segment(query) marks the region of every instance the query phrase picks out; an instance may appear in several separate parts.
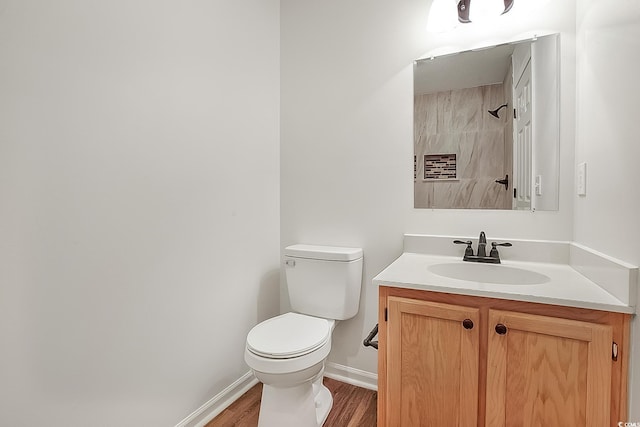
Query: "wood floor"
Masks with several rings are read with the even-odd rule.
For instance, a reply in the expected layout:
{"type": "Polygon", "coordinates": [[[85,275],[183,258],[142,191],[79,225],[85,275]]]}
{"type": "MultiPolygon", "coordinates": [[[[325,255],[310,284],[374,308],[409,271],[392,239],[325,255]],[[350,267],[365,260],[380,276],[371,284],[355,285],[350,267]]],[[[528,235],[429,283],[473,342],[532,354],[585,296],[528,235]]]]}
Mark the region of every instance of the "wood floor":
{"type": "MultiPolygon", "coordinates": [[[[323,427],[376,427],[376,417],[377,392],[347,384],[328,378],[324,378],[324,383],[331,392],[334,400],[333,407],[323,427]]],[[[204,427],[256,427],[258,423],[258,417],[262,388],[262,384],[259,383],[210,422],[204,427]]],[[[281,426],[285,427],[296,427],[294,426],[281,426]]]]}

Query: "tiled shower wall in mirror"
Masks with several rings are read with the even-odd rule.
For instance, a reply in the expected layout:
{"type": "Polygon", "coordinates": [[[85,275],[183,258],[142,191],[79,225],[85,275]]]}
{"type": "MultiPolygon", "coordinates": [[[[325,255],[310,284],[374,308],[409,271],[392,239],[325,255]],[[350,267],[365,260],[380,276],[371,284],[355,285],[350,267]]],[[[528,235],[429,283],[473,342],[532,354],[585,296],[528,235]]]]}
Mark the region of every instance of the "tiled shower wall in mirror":
{"type": "Polygon", "coordinates": [[[414,96],[414,151],[416,158],[415,208],[470,208],[511,209],[511,192],[495,182],[507,174],[511,176],[512,152],[512,134],[511,105],[500,112],[500,119],[490,115],[487,110],[492,110],[511,99],[511,82],[414,96]],[[434,166],[435,155],[442,155],[450,159],[455,157],[456,178],[451,175],[438,173],[438,168],[446,165],[434,166]]]}

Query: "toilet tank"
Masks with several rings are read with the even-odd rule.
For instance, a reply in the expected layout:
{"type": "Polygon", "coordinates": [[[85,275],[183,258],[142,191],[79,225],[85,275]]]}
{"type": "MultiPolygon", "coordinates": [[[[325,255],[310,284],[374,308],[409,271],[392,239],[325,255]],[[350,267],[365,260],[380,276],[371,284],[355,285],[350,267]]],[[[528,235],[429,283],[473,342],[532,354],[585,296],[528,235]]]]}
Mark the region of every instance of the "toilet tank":
{"type": "Polygon", "coordinates": [[[344,320],[355,316],[359,308],[363,263],[363,252],[361,248],[322,246],[297,244],[284,248],[286,282],[292,310],[296,312],[329,319],[344,320]]]}

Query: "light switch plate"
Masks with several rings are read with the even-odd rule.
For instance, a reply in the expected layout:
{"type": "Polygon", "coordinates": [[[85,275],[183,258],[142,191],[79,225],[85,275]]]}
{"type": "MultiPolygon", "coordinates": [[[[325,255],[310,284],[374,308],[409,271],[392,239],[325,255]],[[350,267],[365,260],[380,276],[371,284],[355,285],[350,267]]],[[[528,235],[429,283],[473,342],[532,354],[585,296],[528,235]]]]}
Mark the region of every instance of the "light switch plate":
{"type": "Polygon", "coordinates": [[[577,165],[577,196],[586,196],[586,167],[587,165],[585,161],[577,165]]]}

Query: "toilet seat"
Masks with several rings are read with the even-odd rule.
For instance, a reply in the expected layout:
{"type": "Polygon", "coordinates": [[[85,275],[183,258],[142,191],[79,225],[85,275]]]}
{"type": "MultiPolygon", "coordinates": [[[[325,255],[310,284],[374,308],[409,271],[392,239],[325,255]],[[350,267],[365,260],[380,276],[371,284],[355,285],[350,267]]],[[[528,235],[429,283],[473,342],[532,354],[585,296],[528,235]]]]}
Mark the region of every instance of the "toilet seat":
{"type": "Polygon", "coordinates": [[[289,359],[303,356],[318,350],[330,340],[331,334],[331,324],[328,320],[297,313],[290,312],[267,320],[255,326],[249,333],[247,337],[247,350],[258,356],[271,359],[289,359]]]}

